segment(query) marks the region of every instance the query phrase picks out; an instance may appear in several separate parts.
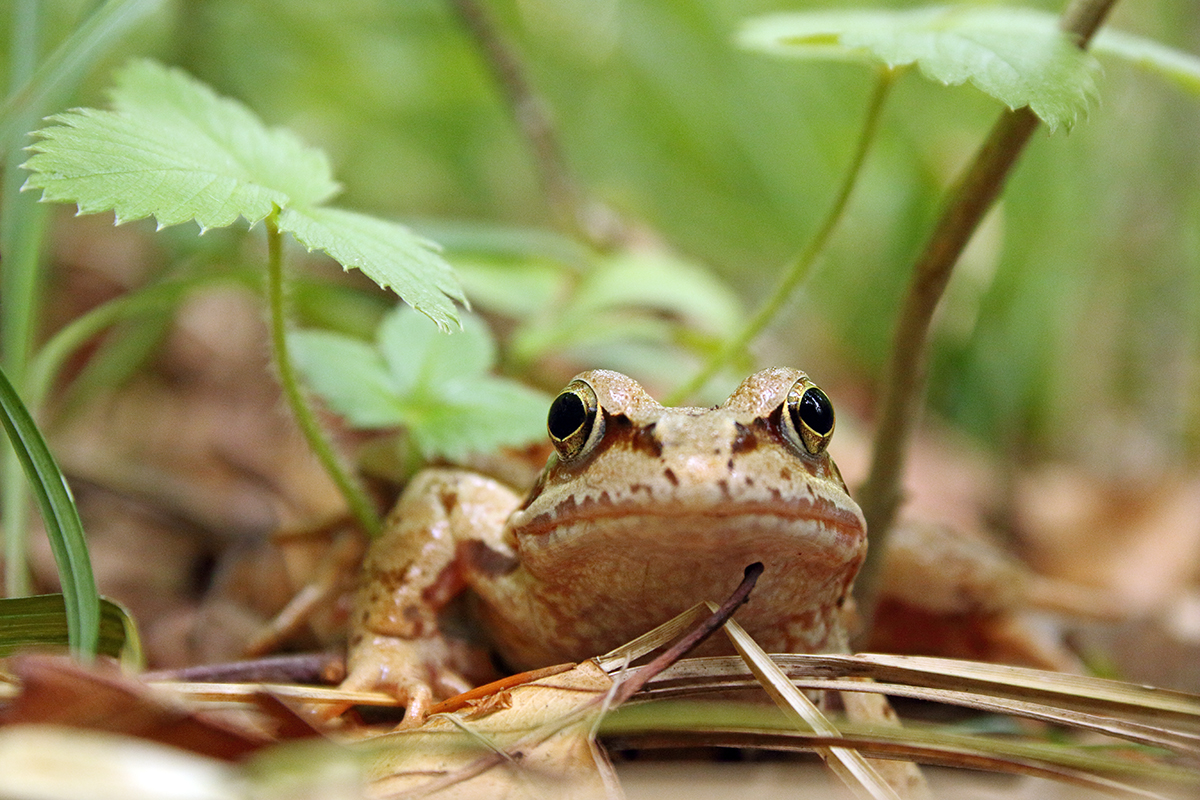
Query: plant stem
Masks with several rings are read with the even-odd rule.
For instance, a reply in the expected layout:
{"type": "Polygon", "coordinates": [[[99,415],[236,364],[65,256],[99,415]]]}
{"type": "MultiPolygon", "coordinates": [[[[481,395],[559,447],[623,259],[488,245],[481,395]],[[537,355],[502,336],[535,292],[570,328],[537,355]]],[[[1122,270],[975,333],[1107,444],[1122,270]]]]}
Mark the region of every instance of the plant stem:
{"type": "Polygon", "coordinates": [[[689,381],[672,392],[664,401],[665,405],[676,405],[702,389],[706,383],[746,350],[750,344],[773,320],[800,284],[807,276],[816,260],[824,251],[831,235],[844,215],[850,197],[861,173],[868,153],[877,133],[881,112],[897,73],[885,67],[881,68],[870,99],[865,119],[856,144],[854,152],[837,193],[816,233],[804,249],[785,266],[781,280],[740,332],[727,341],[689,381]]]}
{"type": "Polygon", "coordinates": [[[587,196],[579,186],[566,162],[560,140],[545,103],[532,87],[517,53],[500,33],[484,7],[478,0],[451,0],[450,4],[474,40],[496,83],[500,88],[512,116],[532,155],[544,196],[561,229],[603,250],[624,238],[626,226],[613,211],[587,196]]]}
{"type": "MultiPolygon", "coordinates": [[[[932,317],[963,249],[1002,189],[1023,149],[1038,124],[1038,119],[1027,107],[1003,112],[970,165],[950,190],[938,222],[917,261],[898,314],[890,355],[883,375],[880,412],[876,423],[872,461],[867,479],[859,494],[872,544],[857,583],[859,610],[868,624],[873,608],[886,541],[902,499],[901,484],[907,452],[918,420],[925,391],[928,365],[927,337],[932,317]]],[[[1084,48],[1092,37],[1116,0],[1072,0],[1061,16],[1058,26],[1084,48]]]]}
{"type": "Polygon", "coordinates": [[[343,467],[329,439],[318,422],[304,395],[288,350],[282,251],[283,237],[278,225],[279,208],[277,208],[265,219],[268,244],[268,298],[272,352],[285,399],[312,451],[344,497],[352,514],[372,538],[380,533],[381,524],[372,502],[363,489],[343,467]]]}

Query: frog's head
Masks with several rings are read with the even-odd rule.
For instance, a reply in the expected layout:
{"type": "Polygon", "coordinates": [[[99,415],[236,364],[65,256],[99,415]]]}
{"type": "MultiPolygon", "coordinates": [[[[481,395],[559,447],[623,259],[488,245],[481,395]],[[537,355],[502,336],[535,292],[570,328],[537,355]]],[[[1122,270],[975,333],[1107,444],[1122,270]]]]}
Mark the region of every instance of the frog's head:
{"type": "Polygon", "coordinates": [[[799,561],[816,574],[835,577],[848,588],[865,552],[865,523],[828,452],[836,421],[831,401],[804,373],[791,368],[772,368],[750,375],[722,405],[712,408],[667,408],[652,399],[636,381],[613,371],[597,370],[579,374],[554,400],[548,416],[548,431],[556,450],[535,488],[510,523],[528,565],[536,570],[539,559],[588,558],[596,552],[617,550],[652,559],[655,553],[688,553],[702,559],[718,554],[736,559],[756,555],[794,569],[799,561]]]}

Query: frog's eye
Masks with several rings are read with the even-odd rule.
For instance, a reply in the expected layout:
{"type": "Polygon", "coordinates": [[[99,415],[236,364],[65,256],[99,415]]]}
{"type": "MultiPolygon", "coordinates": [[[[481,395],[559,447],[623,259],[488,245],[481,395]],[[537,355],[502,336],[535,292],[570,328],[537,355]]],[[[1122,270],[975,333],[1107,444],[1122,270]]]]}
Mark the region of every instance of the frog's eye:
{"type": "Polygon", "coordinates": [[[603,435],[603,417],[598,412],[598,404],[595,392],[586,382],[576,380],[572,382],[551,404],[547,421],[548,432],[561,459],[567,461],[577,458],[593,443],[603,435]]]}
{"type": "Polygon", "coordinates": [[[795,383],[787,396],[786,405],[786,417],[782,426],[787,437],[793,444],[803,448],[808,454],[817,455],[824,451],[832,437],[835,425],[835,416],[832,402],[821,390],[803,378],[795,383]]]}

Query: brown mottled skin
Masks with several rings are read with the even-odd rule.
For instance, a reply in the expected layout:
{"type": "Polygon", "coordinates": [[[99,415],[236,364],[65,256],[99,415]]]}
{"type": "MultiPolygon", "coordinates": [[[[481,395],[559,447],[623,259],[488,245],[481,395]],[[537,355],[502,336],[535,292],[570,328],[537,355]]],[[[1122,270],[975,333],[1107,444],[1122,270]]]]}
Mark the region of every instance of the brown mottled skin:
{"type": "Polygon", "coordinates": [[[466,688],[437,625],[437,611],[466,587],[476,594],[484,628],[509,666],[527,668],[588,658],[618,646],[706,599],[721,600],[739,583],[746,565],[761,560],[766,571],[737,619],[768,652],[816,652],[844,650],[843,606],[866,550],[865,523],[821,441],[814,454],[799,440],[788,400],[813,385],[801,371],[776,367],[750,375],[725,403],[715,408],[664,408],[629,377],[611,371],[590,371],[577,377],[593,391],[597,408],[595,433],[580,452],[554,455],[526,499],[491,479],[459,469],[425,470],[407,488],[369,554],[354,614],[347,688],[389,690],[408,705],[406,719],[420,720],[433,699],[466,688]]]}

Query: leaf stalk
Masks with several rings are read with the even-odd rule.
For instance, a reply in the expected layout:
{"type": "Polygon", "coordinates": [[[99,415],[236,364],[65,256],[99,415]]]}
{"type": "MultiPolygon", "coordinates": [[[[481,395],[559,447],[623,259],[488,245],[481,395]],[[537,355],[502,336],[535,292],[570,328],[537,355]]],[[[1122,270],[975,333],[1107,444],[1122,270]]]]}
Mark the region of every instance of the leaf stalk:
{"type": "Polygon", "coordinates": [[[265,221],[268,245],[268,277],[267,288],[272,352],[284,397],[300,429],[313,453],[345,499],[352,515],[370,536],[376,537],[381,529],[381,523],[371,500],[358,482],[344,468],[324,430],[320,425],[300,385],[287,343],[286,300],[283,266],[283,236],[278,224],[280,210],[276,207],[265,221]]]}
{"type": "Polygon", "coordinates": [[[716,375],[746,351],[751,342],[772,322],[810,272],[813,265],[824,252],[830,238],[844,216],[850,198],[861,174],[870,148],[876,137],[882,110],[898,73],[888,67],[880,67],[854,151],[837,192],[816,233],[804,249],[791,259],[785,267],[780,282],[738,333],[728,340],[688,382],[673,391],[664,401],[664,405],[676,405],[698,392],[716,375]]]}

